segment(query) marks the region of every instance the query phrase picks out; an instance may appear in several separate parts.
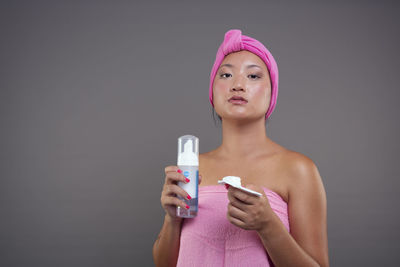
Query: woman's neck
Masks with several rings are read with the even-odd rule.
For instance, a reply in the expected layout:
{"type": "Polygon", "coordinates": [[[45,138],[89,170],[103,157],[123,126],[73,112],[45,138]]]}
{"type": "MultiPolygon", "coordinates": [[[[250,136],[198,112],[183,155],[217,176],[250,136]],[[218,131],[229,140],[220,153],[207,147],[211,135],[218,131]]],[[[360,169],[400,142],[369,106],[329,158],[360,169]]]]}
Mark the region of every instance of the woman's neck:
{"type": "Polygon", "coordinates": [[[271,143],[271,141],[266,134],[265,121],[260,120],[245,123],[237,121],[223,120],[222,123],[222,144],[218,149],[221,154],[227,157],[231,158],[235,158],[242,159],[252,157],[264,153],[271,143]]]}

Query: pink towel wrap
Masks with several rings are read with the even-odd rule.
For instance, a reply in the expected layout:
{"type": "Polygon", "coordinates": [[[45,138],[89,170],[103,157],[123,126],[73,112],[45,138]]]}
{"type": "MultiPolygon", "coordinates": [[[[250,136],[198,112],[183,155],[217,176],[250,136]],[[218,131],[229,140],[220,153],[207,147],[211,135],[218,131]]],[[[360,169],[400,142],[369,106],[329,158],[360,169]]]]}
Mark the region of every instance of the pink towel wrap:
{"type": "Polygon", "coordinates": [[[242,34],[241,30],[237,29],[231,29],[225,33],[224,39],[217,51],[216,58],[212,68],[210,76],[209,93],[209,99],[212,106],[214,107],[213,100],[213,84],[217,71],[223,60],[225,56],[231,53],[236,52],[243,50],[246,50],[251,52],[258,56],[263,60],[267,67],[269,72],[271,84],[271,95],[270,104],[268,109],[266,113],[266,119],[270,116],[274,109],[276,105],[278,94],[278,83],[279,79],[278,70],[277,64],[274,58],[268,49],[259,41],[255,39],[248,36],[242,34]]]}
{"type": "MultiPolygon", "coordinates": [[[[185,218],[182,224],[179,254],[177,264],[178,267],[211,267],[218,266],[241,267],[274,266],[269,257],[264,247],[260,238],[255,230],[245,230],[230,223],[227,218],[227,206],[229,202],[227,195],[227,189],[222,185],[199,186],[199,206],[198,215],[194,218],[185,218]]],[[[290,232],[288,216],[287,203],[275,192],[263,187],[265,193],[269,201],[271,207],[280,219],[288,231],[290,232]]]]}

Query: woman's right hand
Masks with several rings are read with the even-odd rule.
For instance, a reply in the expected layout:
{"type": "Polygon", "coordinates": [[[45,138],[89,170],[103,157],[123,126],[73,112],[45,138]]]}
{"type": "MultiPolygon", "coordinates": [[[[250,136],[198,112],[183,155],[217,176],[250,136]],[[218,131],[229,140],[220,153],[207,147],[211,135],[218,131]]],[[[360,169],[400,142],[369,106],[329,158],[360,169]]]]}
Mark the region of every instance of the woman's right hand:
{"type": "MultiPolygon", "coordinates": [[[[163,208],[166,212],[167,216],[168,216],[172,219],[180,222],[183,218],[176,216],[176,211],[177,205],[184,209],[186,209],[186,203],[182,200],[177,197],[177,194],[183,198],[188,199],[188,193],[178,185],[178,181],[179,182],[187,183],[186,178],[182,173],[178,166],[167,166],[165,169],[165,181],[162,192],[161,197],[161,203],[163,208]]],[[[199,175],[199,185],[201,181],[201,175],[199,175]]]]}

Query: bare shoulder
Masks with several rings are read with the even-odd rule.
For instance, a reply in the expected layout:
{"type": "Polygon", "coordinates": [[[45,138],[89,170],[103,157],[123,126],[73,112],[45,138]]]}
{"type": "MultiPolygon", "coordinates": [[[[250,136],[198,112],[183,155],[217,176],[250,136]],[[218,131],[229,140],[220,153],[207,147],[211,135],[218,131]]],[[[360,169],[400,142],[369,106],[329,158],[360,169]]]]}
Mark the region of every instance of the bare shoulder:
{"type": "Polygon", "coordinates": [[[313,160],[307,156],[301,153],[281,147],[279,154],[277,163],[276,167],[276,175],[282,178],[285,185],[285,189],[288,200],[294,191],[303,191],[304,194],[306,189],[311,193],[310,191],[323,190],[322,180],[317,167],[313,160]]]}
{"type": "Polygon", "coordinates": [[[316,165],[311,158],[301,153],[294,151],[286,149],[282,154],[282,159],[281,163],[283,164],[285,169],[293,174],[297,177],[306,177],[308,173],[309,174],[317,169],[316,165]]]}
{"type": "Polygon", "coordinates": [[[283,154],[281,164],[287,178],[288,197],[292,196],[298,193],[302,192],[302,194],[308,193],[313,194],[317,193],[325,195],[325,191],[323,185],[321,176],[317,167],[313,160],[307,156],[301,153],[294,151],[290,150],[286,150],[283,154]]]}

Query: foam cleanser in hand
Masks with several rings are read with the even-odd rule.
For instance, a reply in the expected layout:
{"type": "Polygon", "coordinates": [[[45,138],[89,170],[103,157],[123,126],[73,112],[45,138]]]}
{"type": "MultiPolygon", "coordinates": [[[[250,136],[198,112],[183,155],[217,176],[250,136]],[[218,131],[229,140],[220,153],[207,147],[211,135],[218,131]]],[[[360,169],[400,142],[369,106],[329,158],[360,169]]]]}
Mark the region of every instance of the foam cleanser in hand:
{"type": "Polygon", "coordinates": [[[199,166],[199,140],[196,136],[190,135],[185,135],[178,138],[178,147],[177,166],[181,169],[184,176],[191,180],[188,183],[178,182],[178,185],[183,189],[191,196],[190,200],[185,199],[178,195],[178,198],[184,201],[189,207],[189,209],[182,208],[178,205],[176,209],[176,214],[178,217],[191,218],[196,217],[198,210],[198,184],[199,174],[198,170],[199,166]]]}

